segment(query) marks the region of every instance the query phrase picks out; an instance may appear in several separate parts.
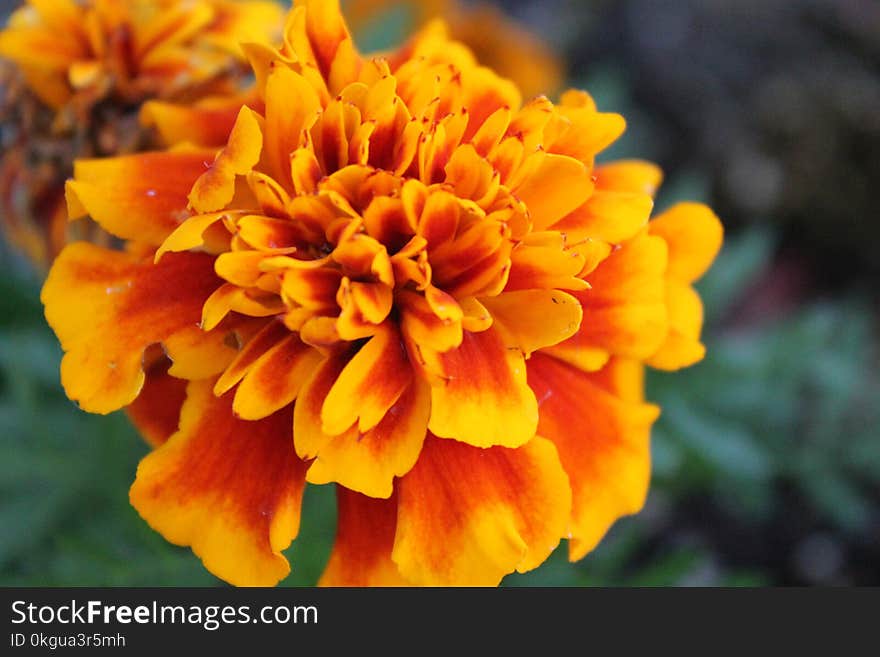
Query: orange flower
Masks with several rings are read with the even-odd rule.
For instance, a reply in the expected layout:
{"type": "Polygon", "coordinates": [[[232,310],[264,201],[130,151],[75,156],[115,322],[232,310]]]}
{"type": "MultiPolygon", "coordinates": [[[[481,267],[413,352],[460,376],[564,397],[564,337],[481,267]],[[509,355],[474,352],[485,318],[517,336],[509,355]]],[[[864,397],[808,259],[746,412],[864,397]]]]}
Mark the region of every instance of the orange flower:
{"type": "Polygon", "coordinates": [[[564,64],[550,46],[539,39],[526,27],[513,20],[490,3],[464,3],[459,0],[348,0],[343,2],[355,32],[374,28],[381,20],[387,20],[392,11],[397,11],[409,17],[415,26],[424,26],[441,17],[443,22],[434,22],[432,29],[447,29],[452,37],[472,50],[482,64],[491,68],[500,75],[513,80],[526,97],[558,91],[564,80],[564,64]]]}
{"type": "Polygon", "coordinates": [[[699,301],[689,288],[721,246],[721,223],[703,206],[683,205],[648,223],[659,170],[644,162],[596,165],[593,158],[623,132],[622,117],[599,112],[585,92],[568,92],[557,106],[542,97],[523,104],[516,87],[476,63],[467,49],[429,29],[387,58],[361,57],[334,2],[311,0],[290,12],[282,48],[247,47],[265,109],[241,108],[226,146],[218,151],[190,148],[79,163],[66,192],[72,215],[86,214],[130,246],[120,253],[85,243],[70,245],[57,259],[42,292],[47,316],[66,353],[60,371],[67,394],[88,412],[107,413],[126,406],[157,448],[141,462],[130,500],[147,522],[174,544],[190,545],[211,572],[234,584],[274,584],[290,571],[282,552],[298,534],[300,504],[305,483],[338,485],[338,538],[321,583],[329,585],[420,584],[497,584],[506,573],[535,569],[566,536],[572,560],[587,554],[617,517],[640,509],[649,482],[649,431],[659,409],[643,400],[643,361],[670,368],[694,362],[699,347],[699,301]]]}
{"type": "Polygon", "coordinates": [[[199,0],[191,3],[173,0],[28,0],[27,5],[13,13],[8,26],[0,35],[0,54],[16,63],[22,71],[31,89],[49,106],[59,110],[79,95],[78,102],[90,102],[110,98],[117,102],[135,104],[152,97],[175,97],[192,93],[204,84],[228,83],[227,75],[238,66],[242,58],[239,42],[267,40],[280,16],[280,9],[272,2],[236,2],[232,0],[199,0]]]}
{"type": "MultiPolygon", "coordinates": [[[[0,82],[0,115],[7,143],[0,167],[0,197],[6,234],[36,262],[45,265],[69,239],[63,207],[63,181],[72,174],[71,165],[75,158],[131,152],[157,146],[149,131],[138,126],[137,114],[141,104],[153,98],[195,105],[193,111],[212,112],[218,120],[203,133],[190,135],[190,140],[222,145],[232,124],[222,117],[236,111],[247,98],[240,97],[242,83],[249,71],[239,41],[273,41],[280,37],[281,9],[272,1],[236,2],[232,0],[28,0],[27,4],[13,13],[6,28],[0,32],[0,57],[6,59],[0,82]]],[[[74,236],[89,236],[90,226],[79,226],[74,236]]]]}

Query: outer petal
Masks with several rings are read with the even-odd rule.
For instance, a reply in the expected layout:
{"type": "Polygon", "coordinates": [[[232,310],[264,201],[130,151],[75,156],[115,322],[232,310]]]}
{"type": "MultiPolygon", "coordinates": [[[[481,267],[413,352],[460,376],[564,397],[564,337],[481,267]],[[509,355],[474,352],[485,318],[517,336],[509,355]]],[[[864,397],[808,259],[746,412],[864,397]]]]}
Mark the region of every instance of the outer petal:
{"type": "Polygon", "coordinates": [[[192,186],[213,159],[213,151],[175,151],[164,153],[149,153],[111,158],[79,160],[74,165],[74,178],[66,183],[66,191],[69,215],[73,219],[89,215],[106,230],[118,237],[158,246],[189,216],[187,196],[192,186]]]}
{"type": "Polygon", "coordinates": [[[511,267],[505,290],[515,290],[549,288],[572,290],[582,290],[590,287],[585,281],[578,277],[585,265],[585,260],[578,252],[564,249],[564,238],[558,233],[558,244],[550,243],[529,244],[524,242],[519,244],[511,253],[511,267]]]}
{"type": "MultiPolygon", "coordinates": [[[[213,258],[202,254],[169,254],[156,265],[135,258],[129,254],[111,251],[86,243],[76,243],[67,247],[56,260],[43,288],[41,297],[48,322],[55,331],[66,354],[61,365],[61,378],[67,394],[89,412],[108,413],[127,405],[136,398],[144,382],[143,352],[150,345],[161,342],[182,331],[190,331],[199,324],[202,303],[220,283],[213,271],[213,258]]],[[[206,334],[206,340],[214,340],[214,334],[206,334]]]]}
{"type": "Polygon", "coordinates": [[[702,360],[705,354],[705,346],[699,341],[703,322],[703,307],[700,297],[691,286],[675,280],[668,280],[666,286],[666,299],[669,316],[669,332],[659,350],[645,362],[655,368],[666,370],[675,370],[692,365],[702,360]]]}
{"type": "Polygon", "coordinates": [[[622,160],[596,166],[594,172],[598,189],[645,194],[653,197],[660,185],[663,177],[662,170],[656,165],[647,161],[635,160],[622,160]]]}
{"type": "Polygon", "coordinates": [[[592,550],[618,517],[639,511],[644,503],[650,477],[650,428],[659,413],[658,407],[628,400],[633,395],[617,391],[617,385],[610,384],[626,365],[615,359],[600,373],[588,374],[548,356],[536,353],[528,363],[529,382],[539,400],[540,417],[539,431],[556,445],[562,464],[570,479],[573,496],[571,527],[570,558],[576,561],[592,550]]]}
{"type": "Polygon", "coordinates": [[[611,253],[588,278],[593,289],[572,293],[583,305],[583,320],[577,334],[561,345],[565,347],[603,351],[610,354],[641,359],[653,354],[664,340],[668,329],[663,276],[666,266],[666,244],[656,237],[641,235],[611,253]]]}
{"type": "Polygon", "coordinates": [[[564,232],[569,240],[574,243],[584,239],[598,239],[614,244],[620,243],[635,236],[648,222],[653,205],[652,198],[648,194],[601,190],[597,190],[586,202],[553,226],[553,230],[564,232]]]}
{"type": "Polygon", "coordinates": [[[651,221],[649,229],[651,234],[662,237],[668,245],[669,257],[667,272],[667,277],[688,283],[698,279],[709,267],[720,249],[723,239],[723,228],[721,222],[707,206],[694,203],[681,203],[674,206],[651,221]]]}
{"type": "Polygon", "coordinates": [[[578,340],[569,340],[560,344],[545,348],[542,352],[555,357],[586,372],[593,372],[602,368],[611,359],[611,354],[604,349],[577,344],[578,340]]]}
{"type": "Polygon", "coordinates": [[[594,156],[618,139],[626,127],[625,119],[617,114],[596,112],[591,99],[583,106],[583,92],[570,91],[563,94],[561,98],[562,103],[558,107],[572,125],[565,133],[560,140],[553,144],[551,151],[555,153],[562,153],[576,158],[585,163],[591,162],[594,156]]]}
{"type": "Polygon", "coordinates": [[[321,586],[363,587],[368,586],[402,586],[407,584],[391,558],[397,521],[397,499],[379,500],[364,496],[340,486],[337,490],[338,515],[336,541],[327,566],[319,582],[321,586]]]}
{"type": "Polygon", "coordinates": [[[153,447],[157,447],[167,441],[169,437],[177,431],[181,408],[186,396],[187,381],[168,375],[169,360],[163,358],[147,368],[145,382],[138,397],[126,409],[126,414],[147,442],[153,447]]]}
{"type": "Polygon", "coordinates": [[[461,345],[457,348],[436,356],[443,382],[432,387],[432,406],[429,429],[437,436],[459,440],[480,447],[499,445],[507,447],[519,447],[534,437],[537,424],[537,405],[533,394],[526,384],[525,362],[522,353],[508,349],[497,330],[490,328],[478,333],[464,332],[461,345]]]}
{"type": "Polygon", "coordinates": [[[234,585],[273,585],[289,573],[289,564],[281,552],[288,547],[298,532],[305,471],[305,465],[294,453],[290,432],[291,415],[289,408],[257,423],[238,420],[232,412],[231,394],[217,399],[212,392],[213,381],[190,382],[181,415],[180,430],[164,445],[143,459],[130,493],[131,502],[146,521],[172,543],[190,546],[212,573],[234,585]]]}
{"type": "Polygon", "coordinates": [[[538,437],[518,449],[495,447],[483,450],[456,442],[429,437],[418,462],[411,472],[401,480],[399,489],[400,503],[396,538],[392,556],[404,577],[420,585],[497,585],[504,575],[515,570],[522,572],[537,567],[549,555],[565,532],[571,503],[571,490],[555,450],[550,442],[538,437]]]}

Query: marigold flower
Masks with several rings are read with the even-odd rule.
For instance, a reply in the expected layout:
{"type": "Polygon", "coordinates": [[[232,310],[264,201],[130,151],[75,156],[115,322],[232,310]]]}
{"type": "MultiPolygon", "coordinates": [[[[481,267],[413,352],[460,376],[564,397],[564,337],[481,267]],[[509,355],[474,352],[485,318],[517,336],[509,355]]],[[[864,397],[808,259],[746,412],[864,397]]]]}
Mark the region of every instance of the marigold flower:
{"type": "Polygon", "coordinates": [[[690,285],[709,265],[721,245],[721,224],[701,205],[680,205],[648,222],[661,172],[652,164],[632,161],[598,166],[594,158],[625,130],[622,116],[599,112],[587,93],[570,91],[555,105],[542,96],[523,104],[516,86],[476,63],[468,49],[428,29],[389,57],[363,58],[355,48],[336,1],[310,0],[291,10],[280,50],[248,44],[263,108],[241,107],[227,144],[220,150],[186,148],[79,163],[66,192],[72,216],[87,215],[130,245],[124,253],[85,243],[71,244],[57,258],[42,292],[46,315],[66,351],[60,372],[67,394],[88,412],[107,413],[125,407],[157,448],[142,460],[130,500],[149,524],[176,545],[190,545],[211,572],[234,584],[274,584],[290,571],[282,552],[297,535],[304,485],[336,483],[339,514],[336,541],[322,585],[495,585],[508,573],[536,568],[565,537],[573,560],[585,556],[617,518],[642,507],[650,477],[649,431],[659,409],[643,400],[643,362],[671,370],[700,359],[701,304],[690,285]]]}
{"type": "MultiPolygon", "coordinates": [[[[280,37],[281,7],[270,1],[196,0],[30,0],[13,14],[0,34],[0,57],[5,58],[0,71],[0,124],[3,130],[4,153],[0,167],[0,204],[6,235],[36,262],[45,265],[64,245],[72,228],[67,225],[62,188],[75,158],[132,152],[157,147],[151,131],[138,124],[138,112],[145,101],[156,99],[196,105],[194,110],[233,113],[242,105],[241,87],[249,71],[238,42],[243,40],[268,42],[280,37]]],[[[222,145],[228,135],[221,120],[212,133],[213,145],[222,145]]],[[[88,236],[91,226],[78,225],[73,236],[88,236]]],[[[191,139],[208,139],[209,135],[192,135],[191,139]]]]}

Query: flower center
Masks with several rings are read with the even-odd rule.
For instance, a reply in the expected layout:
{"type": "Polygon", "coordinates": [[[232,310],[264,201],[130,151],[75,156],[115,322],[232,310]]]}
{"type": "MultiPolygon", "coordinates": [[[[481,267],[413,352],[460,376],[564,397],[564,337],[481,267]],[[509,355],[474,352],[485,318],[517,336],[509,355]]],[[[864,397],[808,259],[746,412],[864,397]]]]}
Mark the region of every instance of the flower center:
{"type": "Polygon", "coordinates": [[[560,232],[545,230],[565,210],[540,198],[542,181],[551,175],[560,161],[579,186],[576,198],[589,193],[590,181],[581,162],[545,152],[541,144],[546,126],[554,117],[552,103],[540,98],[516,114],[497,99],[469,107],[460,99],[461,76],[449,65],[438,67],[417,59],[424,70],[410,69],[413,60],[393,74],[386,60],[375,59],[333,98],[309,78],[310,69],[274,66],[268,71],[263,116],[244,108],[225,148],[194,187],[189,199],[199,215],[188,220],[207,247],[219,253],[214,269],[227,283],[205,303],[203,327],[209,330],[231,311],[258,317],[278,316],[304,342],[320,349],[373,336],[389,321],[401,326],[403,338],[420,350],[442,353],[461,345],[463,331],[482,332],[494,324],[487,301],[511,289],[585,289],[579,277],[587,259],[560,232]],[[444,89],[435,88],[425,70],[446,82],[444,89]]]}

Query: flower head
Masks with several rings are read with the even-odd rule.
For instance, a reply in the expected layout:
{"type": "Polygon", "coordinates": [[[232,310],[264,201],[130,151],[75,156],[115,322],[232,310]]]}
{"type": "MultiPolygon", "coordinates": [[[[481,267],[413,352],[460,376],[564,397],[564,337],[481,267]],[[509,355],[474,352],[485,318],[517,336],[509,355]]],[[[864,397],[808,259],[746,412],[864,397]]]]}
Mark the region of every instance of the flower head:
{"type": "MultiPolygon", "coordinates": [[[[194,111],[219,111],[233,97],[236,110],[241,104],[242,85],[249,72],[239,41],[273,41],[280,35],[281,9],[271,1],[196,0],[30,0],[14,13],[0,35],[0,122],[3,131],[4,153],[0,167],[0,200],[5,231],[34,261],[44,265],[61,249],[71,231],[63,211],[63,181],[71,175],[74,158],[134,152],[157,146],[148,125],[139,125],[138,114],[145,102],[159,100],[180,103],[194,111]]],[[[86,237],[94,233],[92,226],[83,223],[73,236],[86,237]]],[[[222,121],[210,136],[226,140],[222,121]]],[[[152,121],[148,110],[143,124],[152,121]]]]}
{"type": "Polygon", "coordinates": [[[173,98],[192,93],[201,85],[229,82],[228,75],[241,67],[243,56],[238,43],[265,40],[279,19],[279,9],[271,2],[237,2],[233,0],[28,0],[27,4],[12,15],[8,26],[0,35],[0,55],[18,64],[34,93],[49,106],[59,110],[76,97],[78,103],[91,104],[106,99],[134,105],[148,98],[173,98]]]}
{"type": "Polygon", "coordinates": [[[226,145],[220,151],[189,148],[79,163],[66,195],[73,216],[86,214],[130,246],[121,253],[86,244],[70,245],[57,260],[42,292],[47,316],[65,351],[61,375],[67,394],[89,412],[106,413],[125,406],[157,448],[141,462],[130,501],[151,525],[174,543],[190,545],[213,573],[235,584],[274,584],[290,570],[282,552],[297,534],[304,484],[337,483],[339,511],[337,542],[322,581],[326,584],[497,584],[505,574],[537,567],[564,537],[575,560],[593,548],[615,518],[641,508],[649,478],[648,436],[659,409],[643,401],[642,362],[672,370],[700,359],[701,305],[690,284],[707,268],[721,244],[721,224],[703,205],[680,205],[649,223],[659,170],[646,162],[597,165],[594,158],[623,132],[624,120],[599,111],[584,92],[567,92],[557,106],[542,97],[523,103],[515,85],[478,64],[466,48],[429,29],[388,57],[367,58],[357,52],[336,2],[313,0],[290,12],[281,48],[247,45],[262,102],[258,109],[242,106],[226,145]]]}

